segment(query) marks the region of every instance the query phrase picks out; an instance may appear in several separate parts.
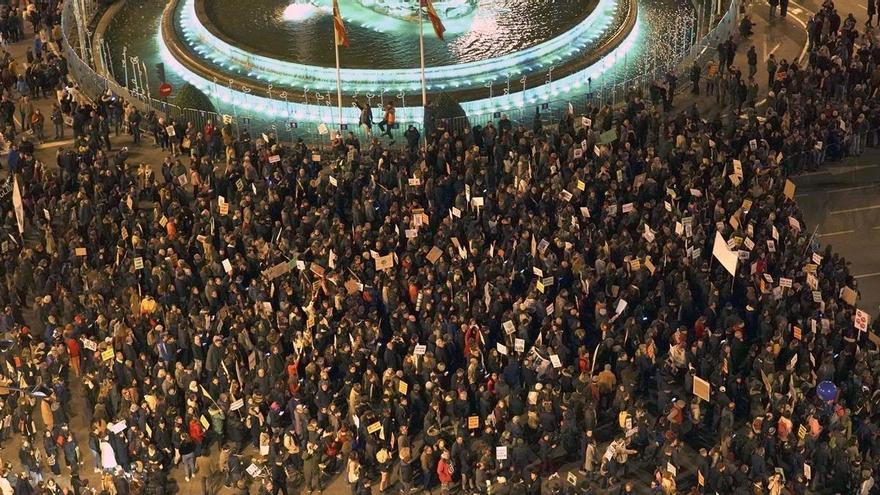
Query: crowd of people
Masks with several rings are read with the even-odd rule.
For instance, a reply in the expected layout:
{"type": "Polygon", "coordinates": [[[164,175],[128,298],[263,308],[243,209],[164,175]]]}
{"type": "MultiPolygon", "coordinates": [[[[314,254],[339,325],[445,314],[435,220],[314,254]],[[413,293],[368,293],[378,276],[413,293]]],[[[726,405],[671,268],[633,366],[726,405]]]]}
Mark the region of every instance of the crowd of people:
{"type": "MultiPolygon", "coordinates": [[[[225,486],[238,494],[311,493],[341,476],[353,494],[438,489],[443,493],[731,493],[735,494],[878,493],[878,337],[855,322],[858,288],[843,258],[813,242],[786,180],[793,174],[877,146],[880,44],[873,29],[839,17],[830,2],[810,21],[810,55],[805,64],[772,58],[766,65],[771,88],[761,106],[736,90],[750,78],[732,65],[738,46],[731,41],[692,83],[732,112],[702,116],[695,106],[675,112],[667,79],[647,99],[635,89],[621,108],[602,107],[546,125],[519,126],[506,118],[471,129],[436,129],[422,151],[417,129],[407,129],[404,150],[337,135],[330,150],[279,142],[272,131],[259,140],[222,123],[197,126],[142,112],[111,93],[90,102],[73,90],[58,90],[58,111],[74,130],[75,145],[57,153],[57,168],[38,161],[27,139],[11,150],[7,168],[17,175],[23,205],[18,216],[9,186],[0,190],[0,276],[0,442],[15,442],[17,458],[0,462],[1,494],[162,494],[184,488],[208,494],[225,486]],[[161,165],[131,163],[110,141],[112,128],[140,136],[141,128],[170,155],[161,165]],[[739,261],[732,270],[713,256],[719,234],[739,261]],[[817,390],[829,382],[837,393],[828,398],[817,390]]],[[[38,0],[36,31],[45,30],[58,3],[38,0]]],[[[383,131],[392,134],[393,108],[385,110],[383,131]]],[[[17,83],[5,90],[20,103],[17,83]]]]}

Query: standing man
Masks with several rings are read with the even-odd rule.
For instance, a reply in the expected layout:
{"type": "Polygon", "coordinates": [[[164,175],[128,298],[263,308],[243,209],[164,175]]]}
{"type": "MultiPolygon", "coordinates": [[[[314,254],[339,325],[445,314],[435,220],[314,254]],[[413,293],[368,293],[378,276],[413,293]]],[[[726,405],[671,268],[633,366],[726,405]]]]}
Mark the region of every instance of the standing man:
{"type": "Polygon", "coordinates": [[[371,135],[373,122],[372,110],[369,103],[363,104],[356,100],[356,106],[361,110],[359,121],[359,125],[365,127],[365,131],[368,137],[371,135]]]}
{"type": "Polygon", "coordinates": [[[453,474],[454,470],[453,465],[450,459],[450,454],[447,450],[441,454],[441,458],[437,466],[437,473],[441,486],[441,493],[446,494],[450,493],[453,480],[453,474]]]}
{"type": "Polygon", "coordinates": [[[690,76],[692,87],[692,94],[699,95],[700,91],[699,86],[701,73],[701,69],[696,59],[691,68],[690,72],[690,76]]]}
{"type": "Polygon", "coordinates": [[[140,125],[142,118],[141,114],[138,108],[135,107],[131,113],[129,117],[129,127],[133,137],[133,141],[135,144],[139,144],[141,139],[141,132],[140,125]]]}
{"type": "Polygon", "coordinates": [[[586,432],[586,444],[584,452],[584,460],[581,472],[585,474],[589,479],[593,479],[593,475],[597,464],[597,445],[591,429],[586,432]]]}
{"type": "Polygon", "coordinates": [[[418,148],[418,145],[421,138],[419,131],[412,125],[410,125],[404,135],[407,141],[407,147],[410,154],[415,154],[418,148]]]}
{"type": "Polygon", "coordinates": [[[64,139],[64,118],[63,113],[59,104],[55,103],[53,106],[53,108],[51,116],[51,120],[53,124],[55,133],[55,140],[60,140],[64,139]]]}
{"type": "Polygon", "coordinates": [[[778,67],[778,64],[775,58],[775,54],[770,54],[767,61],[768,83],[768,91],[772,90],[772,86],[774,81],[776,72],[778,67]]]}
{"type": "Polygon", "coordinates": [[[747,61],[749,68],[749,78],[752,78],[756,74],[757,70],[757,55],[756,50],[754,45],[752,45],[747,53],[747,61]]]}

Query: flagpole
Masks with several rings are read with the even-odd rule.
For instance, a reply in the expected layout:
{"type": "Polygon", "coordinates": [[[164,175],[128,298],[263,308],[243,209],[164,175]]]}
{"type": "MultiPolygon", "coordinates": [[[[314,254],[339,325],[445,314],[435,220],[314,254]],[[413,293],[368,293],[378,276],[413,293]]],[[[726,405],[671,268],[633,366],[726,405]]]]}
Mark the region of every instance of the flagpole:
{"type": "Polygon", "coordinates": [[[422,97],[423,108],[427,106],[426,88],[425,67],[424,33],[423,26],[423,15],[422,8],[420,5],[419,12],[419,22],[420,44],[421,81],[422,97]]]}
{"type": "Polygon", "coordinates": [[[425,74],[425,58],[424,41],[423,18],[423,6],[420,0],[419,9],[419,29],[421,76],[422,104],[423,105],[423,129],[424,147],[426,150],[427,144],[427,129],[424,128],[424,124],[426,123],[427,111],[426,79],[425,74]]]}
{"type": "Polygon", "coordinates": [[[339,35],[336,24],[334,21],[334,42],[336,65],[337,94],[338,114],[340,129],[343,123],[342,110],[341,76],[339,52],[339,35]]]}

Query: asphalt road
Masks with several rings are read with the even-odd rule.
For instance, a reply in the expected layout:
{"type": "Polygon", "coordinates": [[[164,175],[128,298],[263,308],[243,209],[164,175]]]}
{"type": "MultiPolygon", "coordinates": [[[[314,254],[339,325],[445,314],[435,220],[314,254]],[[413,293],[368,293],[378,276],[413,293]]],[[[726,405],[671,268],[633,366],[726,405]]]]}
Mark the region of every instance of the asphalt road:
{"type": "Polygon", "coordinates": [[[860,307],[876,318],[880,312],[880,240],[880,149],[869,149],[861,156],[848,159],[839,163],[827,165],[819,171],[805,174],[795,179],[797,185],[796,200],[804,213],[808,231],[813,232],[817,228],[817,238],[822,246],[831,245],[833,250],[841,255],[850,263],[850,273],[854,275],[861,293],[860,307]]]}

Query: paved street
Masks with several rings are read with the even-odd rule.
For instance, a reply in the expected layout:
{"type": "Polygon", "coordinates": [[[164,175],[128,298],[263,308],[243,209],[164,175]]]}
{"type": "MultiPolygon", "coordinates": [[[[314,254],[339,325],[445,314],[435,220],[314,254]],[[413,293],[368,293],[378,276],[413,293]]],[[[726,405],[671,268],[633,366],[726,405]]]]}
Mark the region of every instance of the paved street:
{"type": "Polygon", "coordinates": [[[810,232],[817,228],[817,237],[822,246],[831,245],[833,250],[851,262],[851,271],[858,283],[862,299],[860,305],[877,318],[880,301],[880,212],[880,150],[869,150],[862,156],[824,167],[821,171],[805,174],[795,180],[797,186],[796,199],[801,206],[810,232]]]}

